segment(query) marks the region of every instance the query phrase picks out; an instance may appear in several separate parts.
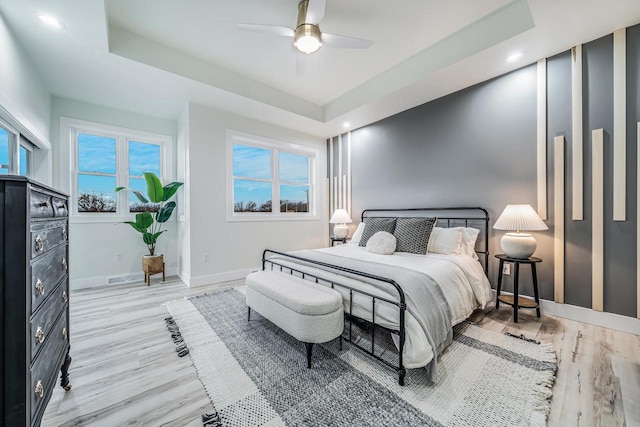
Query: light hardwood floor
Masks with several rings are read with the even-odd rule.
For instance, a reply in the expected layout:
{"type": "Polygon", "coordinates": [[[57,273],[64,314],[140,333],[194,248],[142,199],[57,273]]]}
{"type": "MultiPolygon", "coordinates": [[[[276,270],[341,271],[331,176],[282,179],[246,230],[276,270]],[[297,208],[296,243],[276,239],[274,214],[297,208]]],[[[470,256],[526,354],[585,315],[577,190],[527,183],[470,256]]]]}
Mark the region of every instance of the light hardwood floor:
{"type": "MultiPolygon", "coordinates": [[[[189,288],[176,279],[161,283],[153,281],[151,287],[139,283],[71,292],[71,354],[73,358],[70,371],[72,390],[66,393],[57,386],[44,416],[42,426],[106,426],[134,425],[201,426],[201,415],[213,409],[188,357],[178,358],[164,322],[167,313],[162,302],[202,293],[226,286],[238,286],[243,282],[230,282],[223,285],[189,288]]],[[[546,315],[540,320],[535,318],[534,311],[522,310],[519,324],[512,323],[510,307],[502,307],[497,311],[476,314],[472,317],[481,327],[499,332],[507,331],[554,344],[559,360],[558,376],[553,391],[552,407],[549,422],[549,426],[640,426],[640,337],[546,315]]]]}

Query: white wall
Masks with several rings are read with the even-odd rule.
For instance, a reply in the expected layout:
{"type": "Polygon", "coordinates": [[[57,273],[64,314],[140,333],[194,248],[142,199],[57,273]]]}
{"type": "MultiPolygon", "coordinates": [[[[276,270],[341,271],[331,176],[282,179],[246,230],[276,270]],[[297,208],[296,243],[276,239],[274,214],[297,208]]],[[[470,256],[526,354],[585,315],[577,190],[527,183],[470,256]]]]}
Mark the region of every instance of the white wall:
{"type": "Polygon", "coordinates": [[[189,105],[187,104],[177,123],[176,158],[176,174],[177,180],[184,183],[177,195],[178,200],[177,225],[178,274],[185,283],[189,283],[191,274],[190,257],[190,225],[187,220],[189,212],[190,196],[190,181],[188,180],[189,160],[189,105]]]}
{"type": "Polygon", "coordinates": [[[322,139],[231,114],[197,104],[190,104],[188,115],[188,178],[190,194],[190,203],[187,219],[190,229],[190,285],[195,285],[231,279],[245,274],[247,269],[259,266],[262,252],[266,247],[282,251],[327,246],[326,187],[326,142],[322,139]],[[226,222],[226,133],[229,129],[273,139],[312,147],[321,151],[318,160],[318,219],[306,221],[234,222],[226,222]],[[209,262],[204,261],[204,253],[209,253],[209,262]]]}
{"type": "MultiPolygon", "coordinates": [[[[141,275],[141,257],[147,252],[139,234],[126,225],[115,221],[95,223],[71,217],[69,235],[70,241],[70,276],[72,288],[98,286],[107,284],[109,278],[130,275],[141,275]],[[116,260],[116,253],[122,254],[122,260],[116,260]]],[[[54,177],[54,186],[70,194],[71,189],[70,174],[70,141],[68,128],[61,128],[61,117],[65,117],[170,136],[173,142],[168,149],[171,161],[168,167],[171,178],[175,177],[175,156],[176,122],[57,97],[53,97],[51,120],[51,136],[54,162],[57,172],[54,177]]],[[[165,262],[168,273],[175,274],[178,263],[177,225],[175,221],[166,223],[167,232],[160,239],[157,252],[165,255],[165,262]]]]}
{"type": "Polygon", "coordinates": [[[6,115],[10,117],[2,117],[19,131],[43,148],[34,154],[34,178],[47,184],[52,184],[52,166],[49,151],[49,134],[51,103],[51,96],[42,77],[37,73],[30,59],[8,26],[4,18],[0,13],[0,50],[2,57],[0,64],[0,105],[4,111],[2,115],[6,115]]]}

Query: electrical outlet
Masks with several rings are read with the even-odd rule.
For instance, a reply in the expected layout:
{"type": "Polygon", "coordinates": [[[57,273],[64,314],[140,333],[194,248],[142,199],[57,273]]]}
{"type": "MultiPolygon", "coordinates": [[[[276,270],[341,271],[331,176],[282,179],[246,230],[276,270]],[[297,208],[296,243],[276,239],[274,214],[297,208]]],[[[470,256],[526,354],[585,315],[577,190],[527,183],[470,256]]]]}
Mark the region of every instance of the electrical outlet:
{"type": "Polygon", "coordinates": [[[503,266],[503,274],[506,275],[510,275],[510,274],[511,268],[510,270],[511,264],[505,263],[503,266]]]}
{"type": "Polygon", "coordinates": [[[204,253],[203,256],[203,262],[208,263],[210,259],[209,253],[204,253]]]}
{"type": "Polygon", "coordinates": [[[114,258],[116,262],[121,262],[122,260],[122,253],[118,253],[120,252],[116,253],[115,252],[114,258]]]}

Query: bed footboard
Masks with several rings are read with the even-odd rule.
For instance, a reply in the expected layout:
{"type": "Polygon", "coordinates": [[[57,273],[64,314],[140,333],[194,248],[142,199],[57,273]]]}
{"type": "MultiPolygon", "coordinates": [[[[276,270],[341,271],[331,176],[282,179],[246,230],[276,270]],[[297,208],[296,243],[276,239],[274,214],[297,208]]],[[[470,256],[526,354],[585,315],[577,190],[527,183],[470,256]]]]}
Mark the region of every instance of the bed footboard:
{"type": "Polygon", "coordinates": [[[354,346],[397,372],[399,385],[404,386],[406,371],[403,362],[403,353],[405,341],[405,325],[406,305],[404,291],[394,280],[387,278],[369,274],[364,272],[306,259],[298,256],[268,249],[263,251],[262,262],[262,269],[279,270],[290,274],[299,273],[302,278],[321,284],[325,284],[334,289],[339,288],[347,290],[349,294],[349,312],[344,314],[348,321],[348,331],[343,331],[341,338],[347,341],[354,346]],[[314,274],[309,273],[281,263],[268,257],[270,255],[277,255],[295,261],[300,261],[337,272],[346,273],[353,276],[366,278],[388,283],[397,293],[397,300],[382,297],[314,274]],[[398,358],[398,363],[395,365],[375,354],[375,333],[378,328],[398,336],[399,343],[398,358]],[[389,304],[396,306],[399,312],[399,330],[394,330],[376,324],[375,319],[376,301],[383,301],[389,304]],[[371,334],[370,349],[360,345],[353,337],[353,323],[355,317],[371,325],[371,334]],[[371,299],[371,320],[353,315],[353,298],[354,294],[362,295],[371,299]]]}

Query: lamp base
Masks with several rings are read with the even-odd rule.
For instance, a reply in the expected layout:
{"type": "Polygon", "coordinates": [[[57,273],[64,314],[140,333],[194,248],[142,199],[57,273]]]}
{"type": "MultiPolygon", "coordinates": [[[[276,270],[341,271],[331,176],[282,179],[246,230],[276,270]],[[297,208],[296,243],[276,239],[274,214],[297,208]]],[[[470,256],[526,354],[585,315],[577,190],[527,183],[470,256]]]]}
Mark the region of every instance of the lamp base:
{"type": "Polygon", "coordinates": [[[333,232],[335,237],[341,239],[345,239],[348,235],[349,229],[347,225],[345,224],[336,224],[335,223],[333,232]]]}
{"type": "Polygon", "coordinates": [[[513,258],[526,259],[533,255],[536,249],[537,245],[535,238],[531,234],[525,233],[506,233],[500,240],[501,247],[506,256],[513,258]]]}

